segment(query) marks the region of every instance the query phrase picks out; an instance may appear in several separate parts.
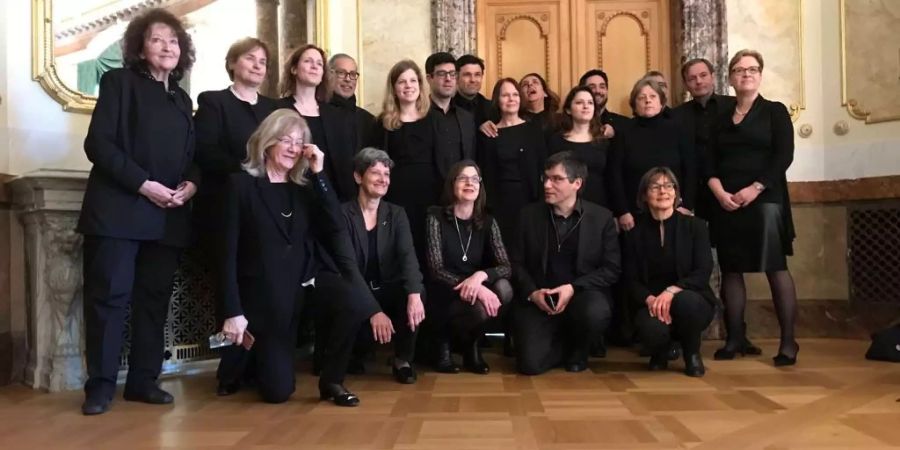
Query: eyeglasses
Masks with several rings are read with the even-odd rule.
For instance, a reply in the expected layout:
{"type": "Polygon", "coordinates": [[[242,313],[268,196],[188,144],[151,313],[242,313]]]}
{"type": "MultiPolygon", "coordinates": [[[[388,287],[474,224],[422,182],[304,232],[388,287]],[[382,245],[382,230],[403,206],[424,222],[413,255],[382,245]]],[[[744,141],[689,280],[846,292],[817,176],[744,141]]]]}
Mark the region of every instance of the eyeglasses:
{"type": "Polygon", "coordinates": [[[482,178],[479,176],[461,176],[463,175],[456,177],[455,180],[458,183],[470,183],[474,185],[480,185],[482,178]]]}
{"type": "Polygon", "coordinates": [[[458,72],[454,71],[447,71],[439,70],[441,71],[437,71],[433,72],[432,76],[435,78],[448,78],[453,79],[457,78],[458,74],[458,72]]]}
{"type": "Polygon", "coordinates": [[[542,182],[550,181],[554,184],[558,184],[563,182],[564,181],[573,181],[568,178],[568,177],[556,175],[552,176],[541,175],[543,176],[541,178],[542,182]]]}
{"type": "Polygon", "coordinates": [[[298,139],[294,140],[289,137],[283,137],[278,139],[278,142],[288,147],[294,146],[298,147],[302,147],[304,144],[304,140],[302,139],[298,139]]]}
{"type": "Polygon", "coordinates": [[[649,188],[650,191],[656,193],[663,191],[675,191],[675,184],[671,182],[667,182],[669,183],[664,183],[660,184],[656,183],[650,185],[649,188]]]}
{"type": "Polygon", "coordinates": [[[354,81],[358,79],[360,75],[360,73],[356,71],[350,71],[350,72],[338,69],[332,71],[338,79],[342,79],[346,78],[354,81]]]}
{"type": "Polygon", "coordinates": [[[759,74],[761,72],[761,68],[758,66],[751,66],[746,68],[742,67],[736,67],[732,68],[731,73],[737,75],[742,75],[746,74],[755,75],[759,74]]]}

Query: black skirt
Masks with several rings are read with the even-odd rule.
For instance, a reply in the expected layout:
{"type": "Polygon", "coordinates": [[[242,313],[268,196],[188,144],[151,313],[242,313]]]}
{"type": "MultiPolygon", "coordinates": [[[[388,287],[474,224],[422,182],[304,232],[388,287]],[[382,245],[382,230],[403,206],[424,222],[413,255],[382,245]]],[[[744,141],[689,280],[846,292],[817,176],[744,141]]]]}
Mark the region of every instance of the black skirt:
{"type": "Polygon", "coordinates": [[[720,266],[723,273],[742,273],[763,272],[787,270],[786,257],[791,247],[789,234],[785,226],[782,205],[775,203],[753,202],[748,206],[729,213],[717,207],[715,219],[710,224],[714,243],[716,247],[720,266]]]}

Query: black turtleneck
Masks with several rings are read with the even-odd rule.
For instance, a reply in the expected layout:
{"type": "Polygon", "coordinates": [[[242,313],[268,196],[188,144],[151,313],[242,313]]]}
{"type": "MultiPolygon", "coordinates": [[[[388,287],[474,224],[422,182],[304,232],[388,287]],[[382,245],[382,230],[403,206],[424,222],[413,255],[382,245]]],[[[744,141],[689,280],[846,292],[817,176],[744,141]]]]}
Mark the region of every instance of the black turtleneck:
{"type": "Polygon", "coordinates": [[[354,153],[367,146],[374,145],[372,136],[374,128],[375,117],[365,109],[357,106],[357,100],[354,94],[346,98],[335,93],[328,102],[344,113],[347,121],[351,124],[351,128],[356,130],[356,135],[353,144],[354,153]]]}
{"type": "Polygon", "coordinates": [[[617,129],[610,160],[610,192],[614,213],[619,216],[627,212],[636,213],[638,185],[642,176],[652,167],[665,166],[672,170],[678,179],[685,207],[693,209],[696,186],[697,166],[692,145],[689,141],[689,134],[682,130],[677,120],[672,118],[668,109],[664,109],[660,114],[647,118],[638,116],[621,122],[621,126],[617,129]]]}

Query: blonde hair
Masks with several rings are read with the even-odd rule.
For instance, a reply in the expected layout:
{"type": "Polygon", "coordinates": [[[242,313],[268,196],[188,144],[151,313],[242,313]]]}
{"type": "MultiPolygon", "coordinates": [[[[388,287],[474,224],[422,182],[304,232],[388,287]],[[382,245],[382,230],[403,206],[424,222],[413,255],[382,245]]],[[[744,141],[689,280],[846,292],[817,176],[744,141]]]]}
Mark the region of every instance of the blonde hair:
{"type": "Polygon", "coordinates": [[[330,71],[328,68],[327,58],[324,50],[312,44],[308,44],[300,47],[293,51],[285,63],[281,79],[280,92],[283,97],[294,96],[297,83],[295,69],[303,54],[308,50],[313,49],[319,53],[323,62],[323,74],[321,82],[316,86],[315,95],[317,101],[322,102],[328,102],[332,95],[330,71]]]}
{"type": "Polygon", "coordinates": [[[424,118],[427,114],[431,104],[426,88],[422,72],[418,65],[412,60],[406,59],[400,61],[393,66],[389,72],[387,79],[380,121],[384,127],[389,130],[394,130],[399,129],[402,125],[400,114],[400,104],[394,90],[394,85],[403,73],[409,70],[413,70],[417,77],[420,91],[419,97],[416,101],[416,109],[419,119],[424,118]]]}
{"type": "MultiPolygon", "coordinates": [[[[251,175],[260,178],[267,176],[266,166],[267,152],[270,148],[277,144],[279,139],[296,131],[300,131],[304,143],[312,143],[312,138],[310,130],[306,122],[294,109],[278,109],[269,115],[259,126],[250,137],[247,144],[247,156],[242,165],[242,169],[251,175]]],[[[288,173],[288,179],[292,182],[299,185],[304,185],[308,182],[304,175],[309,165],[307,160],[301,157],[296,164],[288,173]]]]}
{"type": "Polygon", "coordinates": [[[734,54],[734,56],[730,59],[728,67],[729,75],[730,76],[732,70],[743,57],[751,57],[757,60],[759,66],[760,72],[762,72],[764,65],[763,57],[758,51],[750,49],[742,49],[734,54]]]}

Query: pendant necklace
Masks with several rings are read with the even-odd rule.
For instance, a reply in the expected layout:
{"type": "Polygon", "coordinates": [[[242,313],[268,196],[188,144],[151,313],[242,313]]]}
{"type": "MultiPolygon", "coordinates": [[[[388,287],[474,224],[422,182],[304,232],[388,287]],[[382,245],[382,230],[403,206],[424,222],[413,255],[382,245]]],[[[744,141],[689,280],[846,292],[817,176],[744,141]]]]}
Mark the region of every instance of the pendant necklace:
{"type": "Polygon", "coordinates": [[[462,261],[467,263],[468,259],[467,254],[471,243],[472,235],[474,230],[470,230],[469,237],[464,248],[462,244],[462,239],[460,230],[456,216],[454,214],[454,221],[458,235],[460,243],[461,250],[463,251],[462,261]]]}

